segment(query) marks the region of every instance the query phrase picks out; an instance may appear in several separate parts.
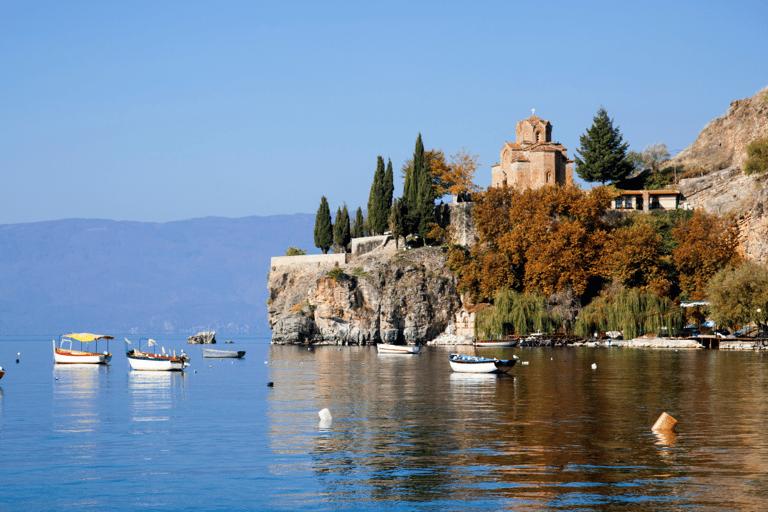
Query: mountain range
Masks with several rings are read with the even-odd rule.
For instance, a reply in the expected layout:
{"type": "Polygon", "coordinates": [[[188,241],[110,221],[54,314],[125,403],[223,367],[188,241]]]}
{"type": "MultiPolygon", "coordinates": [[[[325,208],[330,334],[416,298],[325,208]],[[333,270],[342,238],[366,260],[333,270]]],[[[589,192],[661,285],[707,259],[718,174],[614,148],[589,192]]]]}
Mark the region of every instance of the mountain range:
{"type": "Polygon", "coordinates": [[[205,330],[261,336],[270,335],[265,304],[268,298],[267,281],[271,257],[283,255],[290,245],[316,253],[313,240],[314,214],[295,214],[262,217],[228,218],[212,217],[162,223],[79,219],[0,225],[0,335],[57,334],[76,331],[111,333],[157,334],[194,333],[205,330]]]}

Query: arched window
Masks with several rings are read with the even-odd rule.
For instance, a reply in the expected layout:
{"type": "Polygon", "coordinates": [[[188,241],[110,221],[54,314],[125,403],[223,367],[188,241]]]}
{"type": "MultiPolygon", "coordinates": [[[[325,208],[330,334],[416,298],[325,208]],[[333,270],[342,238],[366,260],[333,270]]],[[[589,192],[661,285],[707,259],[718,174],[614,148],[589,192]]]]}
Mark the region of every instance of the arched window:
{"type": "Polygon", "coordinates": [[[551,181],[551,172],[547,172],[546,175],[546,183],[550,183],[551,181]]]}
{"type": "Polygon", "coordinates": [[[535,141],[537,144],[540,140],[540,131],[537,131],[535,134],[535,141]]]}

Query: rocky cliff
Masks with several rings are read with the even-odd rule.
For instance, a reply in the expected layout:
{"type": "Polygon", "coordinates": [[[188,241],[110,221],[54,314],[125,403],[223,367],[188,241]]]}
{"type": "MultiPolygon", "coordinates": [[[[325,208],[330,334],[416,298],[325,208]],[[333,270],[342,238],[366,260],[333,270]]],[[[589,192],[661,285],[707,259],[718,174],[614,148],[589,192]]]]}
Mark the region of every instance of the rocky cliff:
{"type": "Polygon", "coordinates": [[[768,212],[764,212],[768,204],[768,176],[747,176],[743,174],[743,167],[747,157],[746,147],[754,140],[768,137],[768,87],[753,97],[732,102],[728,111],[721,117],[709,123],[691,146],[669,161],[669,165],[682,165],[687,178],[681,179],[677,186],[687,202],[694,208],[717,214],[735,216],[738,220],[740,231],[740,252],[744,257],[768,265],[768,212]]]}
{"type": "Polygon", "coordinates": [[[272,267],[268,277],[269,298],[268,305],[268,319],[273,333],[272,342],[278,344],[367,344],[379,341],[419,344],[432,340],[452,322],[454,312],[460,307],[460,298],[456,288],[456,279],[446,266],[446,254],[442,248],[424,248],[406,251],[396,250],[392,241],[379,249],[353,259],[346,264],[331,268],[283,267],[272,267]]]}

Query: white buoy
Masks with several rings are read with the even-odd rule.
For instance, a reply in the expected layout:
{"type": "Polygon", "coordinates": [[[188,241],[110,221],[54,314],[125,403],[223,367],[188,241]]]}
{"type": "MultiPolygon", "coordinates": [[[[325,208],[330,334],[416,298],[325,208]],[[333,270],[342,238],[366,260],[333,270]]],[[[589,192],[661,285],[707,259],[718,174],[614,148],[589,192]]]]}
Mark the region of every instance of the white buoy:
{"type": "Polygon", "coordinates": [[[591,366],[591,367],[593,370],[597,369],[597,367],[596,363],[593,363],[591,366]]]}
{"type": "Polygon", "coordinates": [[[325,408],[321,410],[320,409],[319,414],[320,420],[318,426],[320,428],[329,428],[332,423],[332,417],[331,413],[328,408],[325,408]]]}

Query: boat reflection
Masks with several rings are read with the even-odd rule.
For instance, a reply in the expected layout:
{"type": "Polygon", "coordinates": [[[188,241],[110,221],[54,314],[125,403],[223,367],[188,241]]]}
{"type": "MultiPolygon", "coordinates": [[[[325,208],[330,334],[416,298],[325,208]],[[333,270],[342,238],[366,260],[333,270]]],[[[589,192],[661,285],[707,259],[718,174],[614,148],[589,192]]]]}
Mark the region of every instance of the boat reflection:
{"type": "Polygon", "coordinates": [[[101,382],[106,381],[111,368],[107,365],[54,365],[53,372],[54,379],[53,400],[54,431],[64,433],[83,433],[96,431],[100,422],[100,409],[98,405],[97,395],[102,388],[101,382]]]}
{"type": "Polygon", "coordinates": [[[131,421],[139,422],[152,421],[170,421],[171,417],[170,412],[173,407],[174,397],[178,388],[183,389],[185,385],[185,374],[181,372],[168,372],[162,371],[154,372],[145,372],[131,371],[128,375],[128,389],[131,402],[131,421]]]}

